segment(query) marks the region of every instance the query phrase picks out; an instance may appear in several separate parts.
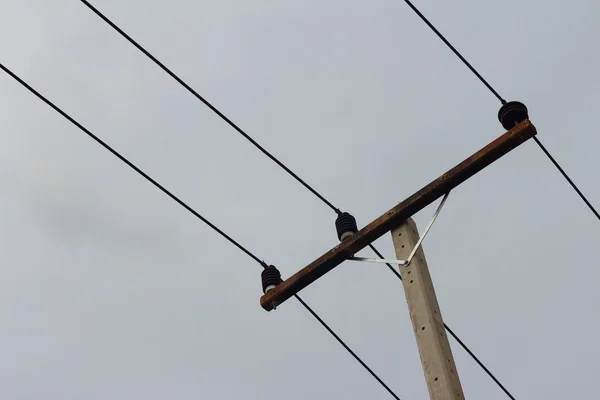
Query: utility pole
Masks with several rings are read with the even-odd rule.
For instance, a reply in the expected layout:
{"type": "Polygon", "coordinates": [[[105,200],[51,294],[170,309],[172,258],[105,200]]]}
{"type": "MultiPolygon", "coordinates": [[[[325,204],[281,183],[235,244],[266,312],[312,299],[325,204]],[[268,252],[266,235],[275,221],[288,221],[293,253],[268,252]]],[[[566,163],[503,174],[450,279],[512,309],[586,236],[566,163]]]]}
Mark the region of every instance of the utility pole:
{"type": "Polygon", "coordinates": [[[405,223],[391,231],[394,246],[397,258],[401,260],[409,260],[412,251],[416,250],[411,261],[400,269],[411,320],[418,347],[425,378],[431,400],[448,400],[452,399],[463,400],[464,396],[452,353],[445,330],[444,324],[423,249],[419,242],[419,236],[415,222],[410,217],[405,223]]]}
{"type": "Polygon", "coordinates": [[[335,222],[340,243],[284,281],[275,266],[267,266],[261,275],[264,295],[260,299],[261,306],[267,311],[271,311],[324,275],[347,260],[392,263],[399,265],[411,318],[431,400],[463,400],[464,396],[445,330],[444,324],[422,248],[421,243],[435,220],[449,193],[462,183],[537,134],[535,127],[529,120],[526,107],[520,102],[510,102],[502,106],[499,115],[500,121],[508,131],[388,211],[359,230],[355,219],[349,214],[340,212],[335,222]],[[354,255],[388,232],[391,232],[398,260],[365,258],[354,255]],[[441,197],[444,197],[433,218],[420,238],[411,217],[441,197]]]}

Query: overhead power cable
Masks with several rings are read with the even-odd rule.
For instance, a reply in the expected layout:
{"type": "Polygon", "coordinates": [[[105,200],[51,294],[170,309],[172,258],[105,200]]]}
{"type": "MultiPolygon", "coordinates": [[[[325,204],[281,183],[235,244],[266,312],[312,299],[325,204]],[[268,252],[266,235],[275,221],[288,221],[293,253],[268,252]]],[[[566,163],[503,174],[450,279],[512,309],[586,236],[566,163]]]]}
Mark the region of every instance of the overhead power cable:
{"type": "Polygon", "coordinates": [[[143,47],[86,0],[81,0],[87,7],[103,20],[147,57],[182,86],[190,93],[199,100],[259,150],[284,170],[303,186],[316,196],[338,214],[341,214],[340,210],[335,207],[326,199],[297,175],[282,162],[258,143],[249,135],[236,124],[190,86],[143,47]]]}
{"type": "Polygon", "coordinates": [[[596,217],[596,218],[600,220],[600,214],[576,185],[542,143],[536,135],[533,138],[540,148],[548,158],[559,171],[584,202],[596,217]]]}
{"type": "MultiPolygon", "coordinates": [[[[195,97],[208,107],[251,143],[264,154],[268,157],[311,192],[325,204],[339,215],[341,215],[340,209],[336,207],[322,195],[309,185],[263,147],[259,144],[196,91],[192,88],[154,56],[95,7],[88,0],[79,0],[88,8],[152,61],[195,97]]],[[[446,328],[463,348],[483,369],[498,386],[514,400],[514,399],[494,375],[456,335],[446,325],[446,328]]],[[[400,275],[392,265],[386,264],[392,273],[401,279],[400,275]]],[[[380,258],[384,258],[371,243],[369,246],[380,258]]]]}
{"type": "MultiPolygon", "coordinates": [[[[410,0],[403,0],[439,38],[467,67],[489,90],[503,105],[508,104],[499,94],[464,57],[439,31],[417,8],[410,0]]],[[[596,217],[600,221],[600,214],[581,191],[551,154],[542,143],[538,137],[534,137],[534,140],[539,147],[561,174],[596,217]]]]}
{"type": "MultiPolygon", "coordinates": [[[[219,228],[188,205],[126,158],[119,153],[93,133],[36,90],[4,65],[0,63],[0,68],[24,87],[41,100],[78,128],[103,147],[164,193],[231,243],[263,267],[266,268],[267,264],[219,228]]],[[[343,341],[313,309],[296,294],[296,298],[309,313],[351,354],[378,382],[385,389],[397,400],[401,400],[366,363],[343,341]]]]}

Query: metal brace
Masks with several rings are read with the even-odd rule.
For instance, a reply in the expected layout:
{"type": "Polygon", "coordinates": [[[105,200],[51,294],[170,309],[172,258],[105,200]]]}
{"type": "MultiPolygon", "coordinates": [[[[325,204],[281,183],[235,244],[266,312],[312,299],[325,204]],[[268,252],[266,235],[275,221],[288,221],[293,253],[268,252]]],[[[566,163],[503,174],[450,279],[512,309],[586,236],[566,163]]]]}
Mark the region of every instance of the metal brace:
{"type": "Polygon", "coordinates": [[[450,192],[445,194],[437,208],[432,218],[428,224],[425,230],[420,237],[417,243],[412,250],[407,260],[385,259],[375,258],[355,257],[351,257],[347,260],[355,261],[370,262],[392,264],[396,264],[403,267],[408,267],[422,243],[438,216],[448,197],[450,192]]]}

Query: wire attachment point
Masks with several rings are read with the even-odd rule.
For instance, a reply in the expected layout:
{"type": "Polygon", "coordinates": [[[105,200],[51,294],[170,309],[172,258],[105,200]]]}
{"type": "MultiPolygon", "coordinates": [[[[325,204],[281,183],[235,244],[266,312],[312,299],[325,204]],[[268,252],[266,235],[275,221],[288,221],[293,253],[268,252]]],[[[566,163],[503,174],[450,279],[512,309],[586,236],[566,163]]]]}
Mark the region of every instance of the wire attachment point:
{"type": "Polygon", "coordinates": [[[336,219],[335,224],[338,237],[339,240],[342,241],[346,240],[358,231],[357,223],[355,218],[350,214],[346,212],[342,212],[336,219]]]}
{"type": "Polygon", "coordinates": [[[518,124],[525,120],[529,119],[528,110],[526,106],[522,103],[517,101],[511,101],[501,106],[498,114],[498,118],[503,127],[507,130],[511,129],[518,124]]]}
{"type": "Polygon", "coordinates": [[[271,290],[278,286],[282,281],[281,275],[278,269],[272,265],[268,265],[261,273],[261,277],[263,293],[266,293],[271,290]]]}

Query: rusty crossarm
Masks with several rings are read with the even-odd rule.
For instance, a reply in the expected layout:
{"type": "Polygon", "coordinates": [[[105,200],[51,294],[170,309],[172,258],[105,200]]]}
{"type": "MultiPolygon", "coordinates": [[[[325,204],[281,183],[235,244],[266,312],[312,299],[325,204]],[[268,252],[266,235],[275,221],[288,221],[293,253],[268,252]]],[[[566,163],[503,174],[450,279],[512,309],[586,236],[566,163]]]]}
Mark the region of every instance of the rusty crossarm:
{"type": "Polygon", "coordinates": [[[536,129],[530,121],[526,120],[505,133],[459,164],[424,187],[370,223],[351,237],[347,239],[302,269],[261,297],[260,302],[262,307],[268,311],[279,305],[346,260],[392,229],[400,225],[407,219],[421,210],[477,173],[526,141],[536,135],[536,129]]]}

